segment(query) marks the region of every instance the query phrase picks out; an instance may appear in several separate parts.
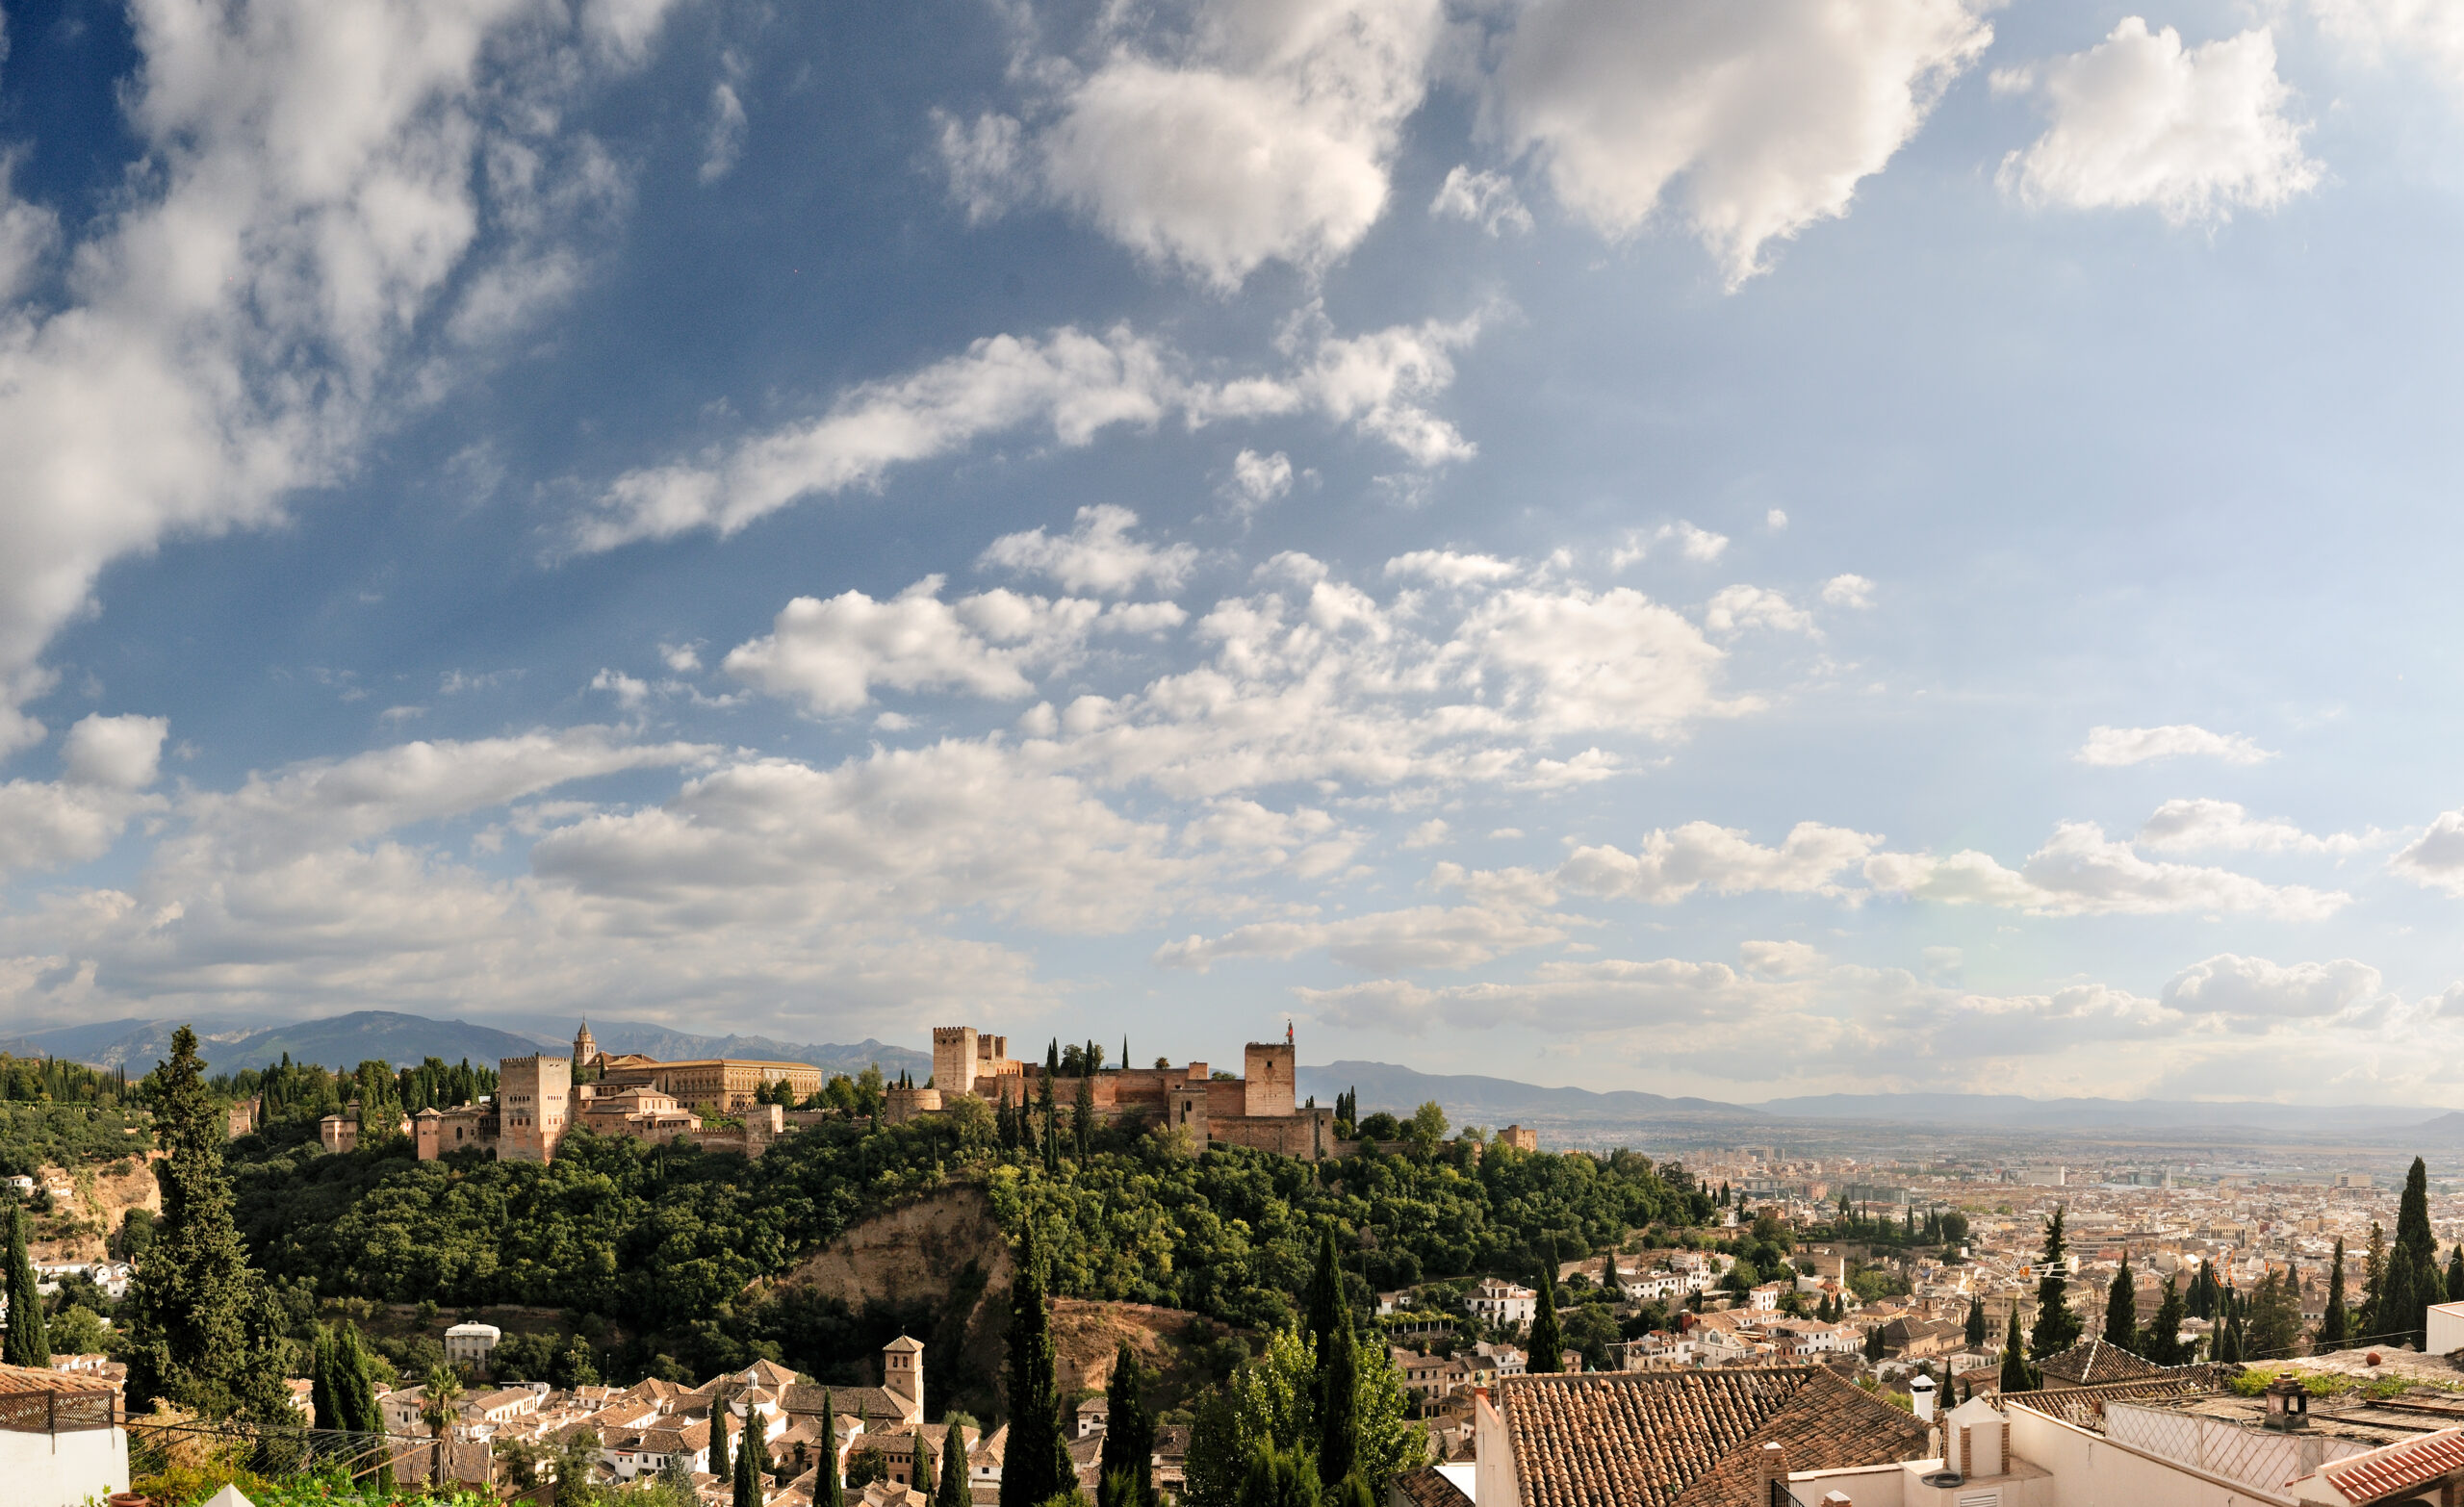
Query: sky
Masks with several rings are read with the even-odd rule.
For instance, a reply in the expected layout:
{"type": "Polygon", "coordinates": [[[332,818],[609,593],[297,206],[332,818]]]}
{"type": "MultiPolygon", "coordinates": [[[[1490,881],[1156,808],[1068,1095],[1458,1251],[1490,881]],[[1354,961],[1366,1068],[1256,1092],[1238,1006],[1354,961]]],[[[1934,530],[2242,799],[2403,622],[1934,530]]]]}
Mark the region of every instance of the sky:
{"type": "Polygon", "coordinates": [[[1741,1100],[1851,1088],[2464,1105],[2464,593],[2463,9],[2436,0],[2170,0],[2161,9],[2045,0],[928,0],[823,7],[667,0],[70,0],[0,5],[0,1021],[26,1029],[131,1016],[271,1021],[372,1008],[552,1028],[578,1018],[920,1046],[938,1024],[1218,1060],[1293,1025],[1304,1057],[1741,1100]]]}

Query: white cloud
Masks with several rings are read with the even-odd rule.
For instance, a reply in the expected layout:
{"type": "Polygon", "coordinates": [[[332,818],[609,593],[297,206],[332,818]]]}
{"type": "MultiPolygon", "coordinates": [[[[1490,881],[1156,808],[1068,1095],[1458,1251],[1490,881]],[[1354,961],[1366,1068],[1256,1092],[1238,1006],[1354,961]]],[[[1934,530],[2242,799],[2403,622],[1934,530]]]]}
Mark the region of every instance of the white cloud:
{"type": "MultiPolygon", "coordinates": [[[[596,144],[556,125],[608,68],[638,63],[665,0],[586,11],[581,30],[524,0],[360,0],[353,4],[198,6],[149,0],[129,11],[138,65],[120,100],[141,155],[124,186],[69,249],[64,303],[21,311],[0,330],[0,449],[13,481],[0,507],[0,754],[39,736],[17,709],[45,683],[37,660],[56,627],[81,609],[107,563],[167,538],[269,523],[289,493],[345,476],[369,434],[458,375],[454,340],[495,340],[575,283],[574,236],[621,196],[621,175],[596,144]],[[433,328],[444,345],[422,352],[420,332],[433,328]]],[[[47,240],[46,221],[0,201],[0,269],[13,282],[47,240]]]]}
{"type": "Polygon", "coordinates": [[[1405,850],[1417,851],[1440,846],[1450,840],[1450,828],[1444,819],[1430,818],[1415,826],[1402,841],[1401,845],[1405,850]]]}
{"type": "Polygon", "coordinates": [[[967,123],[937,108],[931,113],[937,129],[937,145],[953,196],[965,211],[970,224],[995,219],[1014,204],[1023,191],[1021,122],[1008,115],[986,114],[967,123]]]}
{"type": "Polygon", "coordinates": [[[1752,626],[1777,631],[1811,634],[1816,631],[1811,614],[1791,605],[1779,592],[1742,584],[1726,587],[1714,595],[1706,607],[1705,626],[1707,631],[1728,636],[1752,626]]]}
{"type": "Polygon", "coordinates": [[[2319,1019],[2366,1006],[2382,994],[2379,970],[2347,958],[2327,962],[2280,965],[2268,960],[2222,954],[2186,969],[2166,983],[2162,998],[2167,1005],[2187,1014],[2215,1013],[2232,1017],[2319,1019]]]}
{"type": "Polygon", "coordinates": [[[1822,588],[1821,599],[1825,604],[1841,608],[1861,610],[1871,608],[1874,583],[1861,575],[1844,574],[1830,578],[1822,588]]]}
{"type": "Polygon", "coordinates": [[[710,109],[711,117],[706,136],[703,160],[698,172],[699,180],[705,184],[716,182],[732,170],[741,153],[747,128],[747,117],[739,96],[731,83],[722,80],[713,87],[710,109]]]}
{"type": "Polygon", "coordinates": [[[943,578],[927,576],[886,601],[851,590],[832,599],[797,598],[778,613],[771,633],[738,646],[722,662],[727,674],[764,692],[797,701],[816,714],[844,713],[867,704],[877,685],[906,691],[943,690],[1001,700],[1022,699],[1034,689],[1028,674],[1070,661],[1094,631],[1150,632],[1185,622],[1185,613],[1173,603],[1116,603],[1109,607],[1079,598],[1048,599],[997,590],[945,601],[939,596],[943,578]]]}
{"type": "Polygon", "coordinates": [[[1767,530],[1775,533],[1784,530],[1788,524],[1788,516],[1783,509],[1773,508],[1766,511],[1765,525],[1767,530]]]}
{"type": "Polygon", "coordinates": [[[2006,156],[1997,178],[2004,189],[2030,204],[2086,209],[2153,207],[2174,224],[2225,219],[2235,208],[2272,209],[2317,185],[2322,167],[2301,153],[2301,128],[2285,115],[2291,92],[2278,77],[2272,31],[2263,27],[2188,49],[2171,26],[2151,34],[2143,18],[2125,17],[2103,42],[2085,52],[1993,76],[1997,91],[2033,93],[2043,103],[2052,124],[2034,144],[2006,156]]]}
{"type": "Polygon", "coordinates": [[[167,722],[157,717],[90,715],[73,726],[63,748],[63,777],[57,783],[18,779],[0,784],[0,876],[90,861],[106,854],[136,815],[166,808],[167,801],[146,791],[156,780],[167,722]]]}
{"type": "Polygon", "coordinates": [[[1480,325],[1477,318],[1338,337],[1314,304],[1288,323],[1277,345],[1290,364],[1286,371],[1212,383],[1189,377],[1177,353],[1122,326],[1098,337],[1065,326],[1040,338],[997,335],[904,377],[860,384],[838,395],[822,417],[707,449],[694,458],[626,472],[573,526],[573,546],[588,552],[708,527],[726,536],[803,498],[876,486],[890,469],[956,451],[983,437],[1032,425],[1044,427],[1058,446],[1079,448],[1117,424],[1149,428],[1177,414],[1188,426],[1309,412],[1395,447],[1416,465],[1434,466],[1470,457],[1477,447],[1421,405],[1453,381],[1450,351],[1471,342],[1480,325]]]}
{"type": "Polygon", "coordinates": [[[589,682],[589,689],[607,693],[615,697],[620,706],[627,710],[637,710],[646,703],[652,692],[652,687],[642,679],[603,666],[589,682]]]}
{"type": "Polygon", "coordinates": [[[2423,885],[2441,889],[2451,895],[2464,896],[2464,811],[2446,811],[2434,820],[2423,834],[2397,854],[2390,865],[2391,870],[2423,885]]]}
{"type": "Polygon", "coordinates": [[[1245,447],[1235,456],[1228,493],[1237,512],[1245,517],[1253,514],[1290,493],[1294,479],[1294,470],[1288,456],[1280,451],[1264,454],[1245,447]]]}
{"type": "Polygon", "coordinates": [[[1828,961],[1819,950],[1804,942],[1750,940],[1739,945],[1740,959],[1747,972],[1773,978],[1796,978],[1813,974],[1825,966],[1828,961]]]}
{"type": "Polygon", "coordinates": [[[1614,0],[1538,0],[1522,12],[1494,80],[1493,115],[1513,150],[1538,153],[1556,196],[1571,211],[1612,238],[1630,236],[1670,199],[1735,286],[1762,269],[1765,244],[1847,211],[1859,181],[1880,170],[1919,127],[1947,84],[1981,56],[1992,34],[1965,0],[1730,0],[1724,4],[1630,5],[1614,0]]]}
{"type": "MultiPolygon", "coordinates": [[[[1174,267],[1218,288],[1234,288],[1261,264],[1276,259],[1315,271],[1343,257],[1383,213],[1400,125],[1422,100],[1429,60],[1444,24],[1437,0],[1337,0],[1312,5],[1200,0],[1175,36],[1127,36],[1145,13],[1123,7],[1107,12],[1100,62],[1067,78],[1051,104],[1052,117],[1013,163],[1035,167],[1042,192],[1084,212],[1102,232],[1155,265],[1174,267]]],[[[985,142],[966,140],[964,161],[977,182],[987,174],[985,142]]],[[[961,187],[970,203],[985,191],[961,187]]],[[[954,156],[945,125],[944,158],[954,156]]]]}
{"type": "Polygon", "coordinates": [[[1163,966],[1206,970],[1220,959],[1246,958],[1286,958],[1323,949],[1337,963],[1365,970],[1455,970],[1482,964],[1507,953],[1564,940],[1567,933],[1557,920],[1541,913],[1554,893],[1526,870],[1500,874],[1471,873],[1442,864],[1437,881],[1444,886],[1466,888],[1471,903],[1452,907],[1426,906],[1321,921],[1278,921],[1250,924],[1213,939],[1195,935],[1159,947],[1153,960],[1163,966]]]}
{"type": "Polygon", "coordinates": [[[2368,834],[2337,833],[2318,837],[2284,820],[2254,819],[2237,803],[2206,798],[2184,798],[2166,802],[2143,825],[2135,840],[2138,844],[2161,852],[2241,851],[2350,855],[2380,838],[2374,830],[2368,834]]]}
{"type": "Polygon", "coordinates": [[[1521,575],[1521,568],[1511,562],[1490,556],[1439,549],[1422,549],[1397,556],[1386,561],[1382,573],[1388,577],[1418,578],[1451,586],[1493,583],[1521,575]]]}
{"type": "Polygon", "coordinates": [[[2445,85],[2464,99],[2464,12],[2444,0],[2310,0],[2309,8],[2325,29],[2375,62],[2393,55],[2426,66],[2445,85]]]}
{"type": "Polygon", "coordinates": [[[1512,180],[1502,174],[1456,166],[1449,173],[1428,209],[1432,216],[1457,218],[1481,226],[1490,236],[1497,236],[1503,227],[1526,233],[1533,227],[1533,219],[1517,195],[1512,180]]]}
{"type": "Polygon", "coordinates": [[[161,752],[168,728],[167,719],[131,715],[110,716],[90,715],[73,725],[63,748],[64,778],[71,783],[126,791],[141,789],[152,784],[158,776],[161,752]]]}
{"type": "Polygon", "coordinates": [[[2179,756],[2211,756],[2235,765],[2252,765],[2276,755],[2258,747],[2252,739],[2239,734],[2220,734],[2193,725],[2169,725],[2156,728],[2118,728],[2100,726],[2091,728],[2087,741],[2074,755],[2078,762],[2093,766],[2118,767],[2179,756]]]}
{"type": "Polygon", "coordinates": [[[1811,822],[1800,822],[1778,848],[1757,846],[1746,832],[1700,821],[1648,833],[1635,854],[1602,845],[1578,848],[1556,876],[1567,887],[1594,895],[1637,899],[1656,905],[1673,904],[1705,887],[1724,896],[1758,891],[1843,895],[1851,892],[1839,883],[1836,876],[1862,863],[1880,845],[1883,838],[1811,822]]]}
{"type": "Polygon", "coordinates": [[[1951,904],[1983,904],[2054,915],[2225,912],[2261,913],[2291,922],[2323,919],[2350,901],[2348,893],[2274,885],[2226,870],[2151,861],[2139,856],[2127,842],[2111,840],[2093,823],[2066,822],[2015,872],[1981,853],[1966,851],[1942,858],[1920,855],[1878,854],[1864,862],[1863,876],[1878,890],[1951,904]]]}
{"type": "Polygon", "coordinates": [[[1119,594],[1150,582],[1163,591],[1177,590],[1196,561],[1197,549],[1185,543],[1157,548],[1128,537],[1138,520],[1134,511],[1107,504],[1079,508],[1073,530],[1065,536],[1052,537],[1042,528],[1001,536],[983,551],[978,563],[1017,573],[1045,575],[1066,590],[1119,594]]]}

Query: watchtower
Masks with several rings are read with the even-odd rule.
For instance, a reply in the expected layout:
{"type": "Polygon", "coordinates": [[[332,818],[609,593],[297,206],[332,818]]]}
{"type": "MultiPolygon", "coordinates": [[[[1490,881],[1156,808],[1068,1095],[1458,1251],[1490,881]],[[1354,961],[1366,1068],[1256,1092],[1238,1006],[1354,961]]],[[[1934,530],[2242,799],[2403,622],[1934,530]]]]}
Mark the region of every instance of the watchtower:
{"type": "Polygon", "coordinates": [[[980,1068],[979,1034],[975,1028],[957,1027],[933,1029],[933,1086],[943,1092],[972,1092],[980,1068]]]}
{"type": "Polygon", "coordinates": [[[582,1021],[574,1042],[572,1061],[573,1072],[578,1077],[599,1055],[595,1040],[586,1023],[582,1021]]]}
{"type": "Polygon", "coordinates": [[[539,1056],[503,1059],[500,1066],[499,1096],[500,1125],[499,1150],[500,1161],[551,1162],[567,1132],[572,1093],[572,1065],[566,1060],[539,1056]]]}
{"type": "Polygon", "coordinates": [[[1296,1111],[1296,1049],[1289,1034],[1285,1043],[1248,1043],[1245,1048],[1244,1113],[1250,1118],[1291,1116],[1296,1111]]]}
{"type": "Polygon", "coordinates": [[[883,1354],[884,1390],[902,1401],[908,1421],[920,1422],[923,1417],[924,1395],[924,1346],[903,1334],[885,1346],[883,1354]]]}

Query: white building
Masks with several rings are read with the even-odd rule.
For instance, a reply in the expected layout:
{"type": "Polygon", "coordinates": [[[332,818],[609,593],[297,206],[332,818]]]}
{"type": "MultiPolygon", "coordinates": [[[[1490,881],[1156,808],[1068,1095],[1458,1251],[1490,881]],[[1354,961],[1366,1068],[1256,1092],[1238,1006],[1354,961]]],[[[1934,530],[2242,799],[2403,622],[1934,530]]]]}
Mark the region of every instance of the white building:
{"type": "Polygon", "coordinates": [[[0,1365],[0,1495],[13,1507],[78,1507],[126,1491],[130,1480],[127,1438],[116,1420],[116,1389],[107,1382],[63,1372],[0,1365]]]}
{"type": "Polygon", "coordinates": [[[455,1324],[447,1330],[444,1342],[448,1363],[454,1365],[483,1366],[501,1340],[501,1330],[496,1326],[474,1322],[455,1324]]]}
{"type": "Polygon", "coordinates": [[[1492,1278],[1482,1280],[1469,1297],[1469,1307],[1472,1314],[1485,1323],[1502,1326],[1527,1324],[1535,1316],[1538,1293],[1535,1290],[1492,1278]]]}

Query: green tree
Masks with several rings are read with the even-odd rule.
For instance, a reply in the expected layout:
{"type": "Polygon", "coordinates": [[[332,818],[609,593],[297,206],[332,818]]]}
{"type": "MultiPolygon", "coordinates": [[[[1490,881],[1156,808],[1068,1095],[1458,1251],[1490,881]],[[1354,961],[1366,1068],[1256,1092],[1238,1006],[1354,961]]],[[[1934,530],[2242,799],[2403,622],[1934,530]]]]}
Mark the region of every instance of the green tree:
{"type": "Polygon", "coordinates": [[[1312,1343],[1322,1353],[1338,1325],[1348,1320],[1332,1228],[1322,1229],[1315,1270],[1305,1295],[1307,1327],[1312,1343]]]}
{"type": "Polygon", "coordinates": [[[2400,1239],[2389,1247],[2378,1310],[2378,1333],[2371,1338],[2392,1345],[2421,1344],[2426,1321],[2426,1308],[2417,1295],[2420,1278],[2411,1247],[2400,1239]]]}
{"type": "Polygon", "coordinates": [[[1526,1368],[1530,1373],[1553,1373],[1561,1369],[1563,1342],[1554,1297],[1554,1262],[1553,1258],[1539,1274],[1535,1314],[1529,1329],[1526,1368]]]}
{"type": "Polygon", "coordinates": [[[1347,1314],[1336,1327],[1325,1349],[1320,1354],[1320,1386],[1318,1401],[1319,1439],[1318,1465],[1322,1484],[1332,1487],[1353,1471],[1358,1452],[1360,1387],[1359,1346],[1347,1314]]]}
{"type": "Polygon", "coordinates": [[[2059,1206],[2046,1225],[2040,1259],[2037,1319],[2030,1337],[2031,1355],[2040,1360],[2068,1347],[2079,1339],[2084,1323],[2067,1305],[2065,1262],[2067,1247],[2065,1236],[2066,1206],[2059,1206]]]}
{"type": "Polygon", "coordinates": [[[825,1421],[824,1435],[820,1443],[819,1481],[815,1507],[844,1507],[844,1486],[835,1443],[834,1416],[832,1406],[832,1393],[825,1389],[822,1399],[821,1417],[825,1421]]]}
{"type": "Polygon", "coordinates": [[[1878,1363],[1885,1359],[1887,1353],[1887,1348],[1883,1326],[1876,1325],[1866,1330],[1862,1346],[1862,1353],[1867,1362],[1878,1363]]]}
{"type": "Polygon", "coordinates": [[[1072,1124],[1077,1156],[1082,1159],[1091,1154],[1096,1114],[1092,1071],[1091,1067],[1079,1077],[1072,1115],[1072,1124]]]}
{"type": "Polygon", "coordinates": [[[1970,1308],[1966,1315],[1964,1327],[1964,1339],[1967,1349],[1974,1350],[1981,1348],[1987,1339],[1988,1321],[1982,1304],[1981,1294],[1972,1295],[1970,1308]]]}
{"type": "Polygon", "coordinates": [[[710,1474],[719,1479],[732,1481],[735,1473],[728,1437],[731,1410],[723,1404],[711,1407],[710,1474]]]}
{"type": "Polygon", "coordinates": [[[1449,1127],[1448,1118],[1440,1105],[1434,1101],[1426,1101],[1417,1108],[1406,1126],[1406,1137],[1423,1155],[1428,1154],[1445,1137],[1449,1127]]]}
{"type": "Polygon", "coordinates": [[[1279,1449],[1270,1441],[1261,1441],[1252,1446],[1235,1507],[1322,1507],[1321,1477],[1315,1462],[1304,1444],[1279,1449]]]}
{"type": "Polygon", "coordinates": [[[2135,1281],[2126,1251],[2107,1293],[2103,1338],[2105,1342],[2122,1350],[2135,1352],[2140,1342],[2135,1295],[2135,1281]]]}
{"type": "MultiPolygon", "coordinates": [[[[941,1459],[933,1507],[968,1507],[971,1501],[967,1459],[962,1428],[956,1417],[945,1422],[941,1459]]],[[[1146,1507],[1145,1503],[1136,1503],[1127,1507],[1146,1507]]],[[[1152,1425],[1150,1421],[1149,1432],[1151,1442],[1152,1425]]]]}
{"type": "Polygon", "coordinates": [[[1001,1486],[1001,1507],[1039,1507],[1046,1498],[1070,1489],[1075,1479],[1061,1420],[1055,1346],[1050,1333],[1046,1290],[1048,1274],[1032,1221],[1022,1231],[1012,1290],[1008,1342],[1007,1391],[1011,1416],[1001,1486]]]}
{"type": "Polygon", "coordinates": [[[2451,1253],[2447,1269],[2446,1284],[2446,1301],[2464,1301],[2464,1241],[2459,1241],[2451,1253]]]}
{"type": "Polygon", "coordinates": [[[590,1478],[601,1453],[602,1440],[595,1429],[586,1426],[578,1429],[562,1443],[556,1453],[556,1481],[554,1507],[591,1507],[593,1494],[590,1478]]]}
{"type": "Polygon", "coordinates": [[[210,1419],[244,1415],[276,1424],[295,1418],[288,1393],[282,1321],[259,1277],[249,1266],[233,1219],[233,1194],[222,1164],[228,1119],[206,1088],[194,1032],[185,1025],[174,1033],[172,1057],[148,1077],[158,1142],[167,1156],[154,1170],[164,1204],[154,1241],[138,1265],[127,1303],[128,1399],[135,1406],[163,1397],[210,1419]]]}
{"type": "Polygon", "coordinates": [[[0,1346],[0,1357],[11,1365],[40,1369],[50,1367],[51,1353],[45,1333],[44,1305],[28,1251],[25,1212],[13,1202],[8,1208],[7,1270],[8,1328],[4,1346],[0,1346]]]}
{"type": "Polygon", "coordinates": [[[2300,1354],[2302,1337],[2297,1278],[2271,1270],[2265,1275],[2252,1295],[2246,1319],[2243,1360],[2276,1360],[2300,1354]]]}
{"type": "Polygon", "coordinates": [[[2190,1358],[2180,1338],[2185,1319],[2185,1307],[2174,1278],[2169,1276],[2164,1283],[2158,1310],[2142,1336],[2138,1353],[2157,1366],[2170,1367],[2185,1364],[2190,1358]]]}
{"type": "Polygon", "coordinates": [[[2315,1347],[2321,1354],[2347,1348],[2350,1338],[2350,1322],[2345,1301],[2345,1243],[2340,1236],[2334,1245],[2324,1307],[2315,1347]]]}
{"type": "Polygon", "coordinates": [[[1117,1347],[1115,1366],[1107,1387],[1107,1418],[1099,1467],[1097,1507],[1155,1507],[1151,1467],[1156,1436],[1156,1420],[1145,1399],[1146,1370],[1136,1347],[1124,1340],[1117,1347]]]}
{"type": "MultiPolygon", "coordinates": [[[[2445,1301],[2444,1286],[2427,1204],[2426,1171],[2424,1160],[2417,1156],[2411,1164],[2400,1199],[2395,1242],[2411,1256],[2411,1300],[2424,1305],[2445,1301]]],[[[2408,1319],[2398,1327],[2419,1327],[2408,1319]]]]}
{"type": "Polygon", "coordinates": [[[440,1364],[430,1367],[424,1379],[421,1415],[436,1443],[433,1458],[433,1480],[441,1486],[451,1472],[449,1455],[452,1429],[459,1417],[458,1406],[464,1391],[460,1378],[451,1368],[440,1364]]]}
{"type": "Polygon", "coordinates": [[[934,1470],[935,1459],[924,1433],[919,1427],[914,1434],[911,1464],[911,1484],[918,1496],[929,1503],[937,1495],[934,1470]]]}
{"type": "Polygon", "coordinates": [[[2036,1370],[2029,1363],[2019,1325],[2017,1305],[2015,1301],[2012,1309],[2001,1362],[2000,1391],[2005,1394],[2037,1390],[2040,1384],[2036,1370]]]}
{"type": "Polygon", "coordinates": [[[2355,1341],[2366,1343],[2382,1340],[2386,1326],[2383,1322],[2382,1303],[2387,1257],[2385,1239],[2381,1227],[2374,1220],[2369,1243],[2364,1253],[2363,1297],[2355,1341]]]}
{"type": "MultiPolygon", "coordinates": [[[[746,1427],[739,1441],[732,1482],[732,1507],[764,1507],[765,1494],[761,1483],[760,1466],[764,1450],[757,1415],[749,1415],[746,1427]]],[[[918,1440],[918,1457],[922,1457],[920,1434],[918,1440]]]]}

